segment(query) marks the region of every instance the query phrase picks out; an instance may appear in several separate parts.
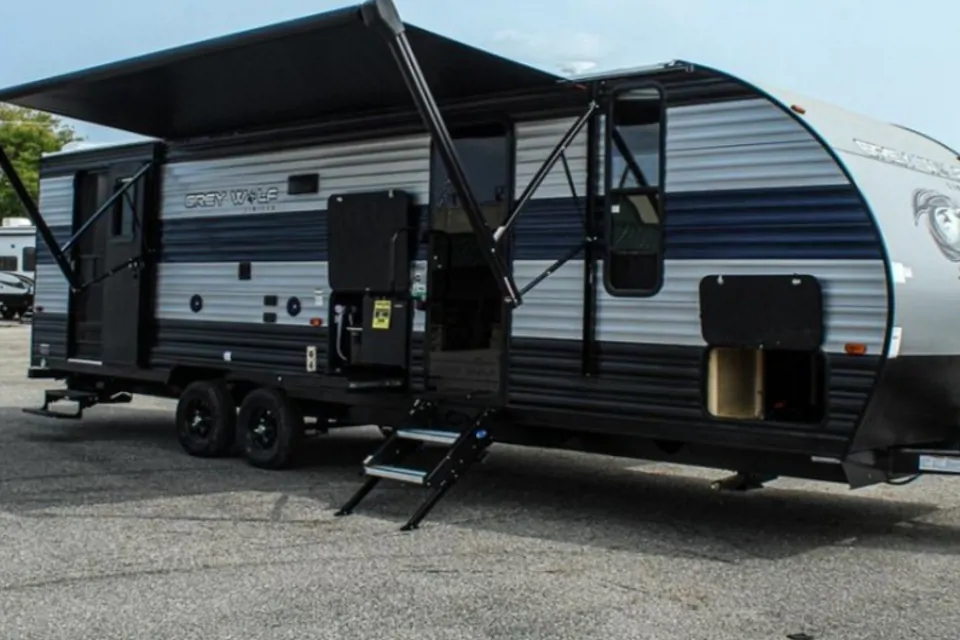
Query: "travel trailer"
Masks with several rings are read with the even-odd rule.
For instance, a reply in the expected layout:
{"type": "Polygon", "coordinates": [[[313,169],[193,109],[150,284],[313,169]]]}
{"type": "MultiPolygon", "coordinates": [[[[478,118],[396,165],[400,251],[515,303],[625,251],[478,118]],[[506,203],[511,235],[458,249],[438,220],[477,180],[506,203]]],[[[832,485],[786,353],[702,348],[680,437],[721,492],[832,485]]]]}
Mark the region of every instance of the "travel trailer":
{"type": "Polygon", "coordinates": [[[14,273],[31,278],[35,276],[36,256],[36,229],[29,218],[17,217],[5,217],[0,224],[0,271],[14,273]]]}
{"type": "MultiPolygon", "coordinates": [[[[34,414],[77,416],[95,404],[128,401],[134,393],[177,398],[175,428],[185,451],[196,456],[224,456],[239,450],[255,467],[282,468],[295,460],[304,438],[336,427],[381,424],[383,445],[358,465],[366,476],[338,513],[354,512],[362,498],[384,478],[426,488],[423,505],[403,527],[414,529],[436,502],[494,443],[571,449],[727,469],[734,473],[719,488],[746,489],[782,475],[847,483],[851,487],[908,481],[922,473],[960,473],[958,397],[948,372],[960,364],[960,339],[944,329],[953,323],[952,299],[960,291],[960,161],[957,152],[926,135],[708,67],[683,61],[581,78],[560,77],[482,51],[400,21],[389,0],[376,1],[0,91],[0,100],[151,137],[150,141],[57,154],[42,158],[39,204],[20,189],[44,245],[40,255],[29,377],[63,380],[34,414]],[[50,409],[51,402],[70,399],[79,409],[72,415],[50,409]]],[[[19,184],[8,157],[0,153],[0,165],[19,184]]]]}
{"type": "Polygon", "coordinates": [[[36,260],[36,230],[29,218],[15,217],[5,217],[0,224],[0,317],[7,319],[26,316],[32,307],[36,260]]]}

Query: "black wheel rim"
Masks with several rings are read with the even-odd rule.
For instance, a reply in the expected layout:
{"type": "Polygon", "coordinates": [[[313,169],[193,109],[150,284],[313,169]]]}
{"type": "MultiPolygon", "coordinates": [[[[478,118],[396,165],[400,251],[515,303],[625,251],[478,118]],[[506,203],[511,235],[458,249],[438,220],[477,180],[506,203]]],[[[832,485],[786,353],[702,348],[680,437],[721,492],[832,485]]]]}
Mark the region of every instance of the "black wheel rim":
{"type": "Polygon", "coordinates": [[[213,427],[215,416],[211,407],[205,402],[198,400],[189,402],[186,408],[184,420],[184,430],[188,437],[198,440],[204,440],[208,438],[213,427]]]}
{"type": "Polygon", "coordinates": [[[264,450],[270,449],[275,443],[277,439],[278,429],[278,420],[272,411],[268,409],[258,409],[251,417],[248,427],[250,442],[255,449],[264,450]]]}

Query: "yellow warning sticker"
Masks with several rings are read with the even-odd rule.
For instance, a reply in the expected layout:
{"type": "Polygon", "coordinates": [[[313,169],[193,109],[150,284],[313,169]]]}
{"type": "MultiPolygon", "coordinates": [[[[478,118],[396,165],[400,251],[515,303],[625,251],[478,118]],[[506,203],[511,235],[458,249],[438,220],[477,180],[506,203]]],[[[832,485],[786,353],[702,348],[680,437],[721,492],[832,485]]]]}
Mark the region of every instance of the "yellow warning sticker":
{"type": "Polygon", "coordinates": [[[390,326],[391,311],[392,307],[390,300],[375,300],[374,303],[372,323],[372,329],[379,330],[387,330],[390,326]]]}

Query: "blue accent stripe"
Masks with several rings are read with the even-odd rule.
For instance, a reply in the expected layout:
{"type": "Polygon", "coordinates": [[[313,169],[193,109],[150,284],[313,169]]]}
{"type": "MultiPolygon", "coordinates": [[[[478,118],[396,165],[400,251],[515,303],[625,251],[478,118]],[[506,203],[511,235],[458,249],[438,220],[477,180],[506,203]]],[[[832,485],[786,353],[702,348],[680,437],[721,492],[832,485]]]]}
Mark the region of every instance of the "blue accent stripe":
{"type": "MultiPolygon", "coordinates": [[[[832,186],[776,189],[667,193],[667,232],[665,258],[672,260],[707,259],[882,259],[882,252],[872,219],[862,205],[854,186],[832,186]]],[[[266,214],[165,220],[162,224],[162,261],[169,262],[280,261],[324,261],[328,255],[324,211],[279,214],[266,214]]],[[[516,222],[514,257],[519,260],[554,260],[583,240],[584,199],[555,198],[532,200],[516,222]]],[[[52,261],[46,251],[37,251],[40,262],[52,261]]],[[[426,207],[421,207],[421,219],[426,220],[426,207]]],[[[425,249],[421,247],[418,258],[425,258],[425,249]]]]}
{"type": "MultiPolygon", "coordinates": [[[[560,258],[585,239],[584,221],[585,217],[586,199],[582,197],[578,200],[569,197],[531,200],[517,218],[514,235],[515,241],[514,251],[517,260],[556,260],[560,258]]],[[[581,254],[577,259],[583,259],[581,254]]]]}
{"type": "MultiPolygon", "coordinates": [[[[667,216],[665,258],[671,260],[722,259],[882,259],[882,251],[872,219],[861,203],[857,190],[851,186],[668,193],[666,198],[667,216]]],[[[583,200],[578,207],[572,198],[532,201],[518,220],[516,230],[516,257],[521,260],[548,260],[558,258],[583,239],[583,200]]]]}
{"type": "MultiPolygon", "coordinates": [[[[328,255],[326,221],[326,211],[320,210],[304,212],[211,217],[167,220],[162,222],[161,262],[218,262],[241,261],[263,262],[286,261],[325,261],[328,255]]],[[[427,221],[427,207],[422,205],[419,209],[421,225],[427,221]]],[[[426,259],[426,247],[419,247],[418,259],[426,259]]]]}
{"type": "Polygon", "coordinates": [[[872,219],[861,203],[856,188],[849,186],[767,190],[725,191],[702,193],[667,193],[667,224],[666,259],[882,259],[882,250],[872,219]]]}
{"type": "Polygon", "coordinates": [[[309,211],[305,212],[240,215],[164,220],[161,226],[161,262],[220,262],[241,261],[268,262],[325,260],[327,255],[326,211],[309,211]]]}

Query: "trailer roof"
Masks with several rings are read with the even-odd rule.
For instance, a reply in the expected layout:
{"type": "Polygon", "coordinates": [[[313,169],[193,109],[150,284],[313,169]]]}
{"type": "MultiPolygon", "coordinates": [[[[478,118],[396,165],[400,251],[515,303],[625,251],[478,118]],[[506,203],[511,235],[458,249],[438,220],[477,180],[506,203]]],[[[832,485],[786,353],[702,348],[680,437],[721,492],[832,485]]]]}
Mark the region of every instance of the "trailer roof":
{"type": "MultiPolygon", "coordinates": [[[[414,102],[384,37],[363,22],[360,4],[343,8],[0,90],[0,101],[147,136],[170,139],[208,136],[299,122],[314,118],[352,116],[365,112],[413,109],[414,102]]],[[[544,88],[564,79],[410,25],[405,25],[407,35],[438,103],[544,88]]]]}

